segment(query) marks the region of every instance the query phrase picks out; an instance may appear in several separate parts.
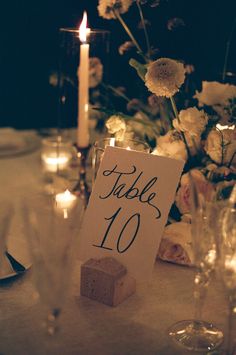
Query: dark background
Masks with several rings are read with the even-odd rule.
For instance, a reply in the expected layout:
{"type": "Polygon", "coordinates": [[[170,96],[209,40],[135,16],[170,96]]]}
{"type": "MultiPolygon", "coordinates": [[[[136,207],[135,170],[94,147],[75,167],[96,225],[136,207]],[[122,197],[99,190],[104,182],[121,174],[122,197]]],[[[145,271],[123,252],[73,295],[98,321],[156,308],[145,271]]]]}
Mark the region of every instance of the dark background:
{"type": "MultiPolygon", "coordinates": [[[[0,16],[0,126],[12,126],[17,128],[44,127],[56,126],[57,122],[58,108],[56,90],[49,85],[49,76],[52,70],[57,70],[59,54],[58,31],[60,27],[71,27],[78,26],[81,21],[84,9],[88,11],[89,24],[91,28],[103,28],[111,31],[110,78],[113,85],[128,85],[133,80],[127,79],[130,72],[126,57],[120,57],[117,52],[118,45],[128,39],[124,31],[116,21],[110,20],[104,20],[97,15],[97,0],[56,0],[21,0],[9,0],[1,3],[0,16]]],[[[144,7],[145,15],[151,20],[152,24],[149,28],[151,40],[159,49],[158,57],[168,56],[177,59],[181,59],[195,66],[195,75],[198,81],[205,80],[218,80],[222,71],[226,44],[234,19],[236,11],[236,1],[190,0],[162,0],[157,8],[144,7]],[[181,17],[186,25],[172,31],[167,30],[167,21],[174,17],[181,17]]],[[[229,70],[236,72],[236,42],[234,34],[229,57],[229,70]]],[[[132,28],[136,31],[136,9],[134,4],[125,18],[132,28]]]]}

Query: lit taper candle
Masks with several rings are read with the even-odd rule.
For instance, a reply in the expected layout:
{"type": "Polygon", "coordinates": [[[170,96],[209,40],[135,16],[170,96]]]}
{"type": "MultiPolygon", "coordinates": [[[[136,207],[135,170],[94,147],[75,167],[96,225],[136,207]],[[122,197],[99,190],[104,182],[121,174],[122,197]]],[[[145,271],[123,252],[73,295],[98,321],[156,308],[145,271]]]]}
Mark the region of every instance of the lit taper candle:
{"type": "Polygon", "coordinates": [[[89,44],[85,41],[87,41],[87,34],[89,33],[90,29],[87,28],[87,15],[84,11],[83,19],[79,29],[79,37],[81,42],[80,49],[80,56],[79,75],[79,79],[78,102],[78,121],[77,142],[77,146],[83,148],[89,146],[89,138],[88,119],[89,97],[89,44]]]}

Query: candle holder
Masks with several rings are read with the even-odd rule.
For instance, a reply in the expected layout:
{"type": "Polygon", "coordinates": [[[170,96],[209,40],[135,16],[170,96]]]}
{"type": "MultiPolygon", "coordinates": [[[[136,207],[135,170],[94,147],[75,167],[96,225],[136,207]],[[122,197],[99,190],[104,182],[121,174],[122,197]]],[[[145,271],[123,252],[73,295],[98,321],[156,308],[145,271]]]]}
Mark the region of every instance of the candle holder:
{"type": "Polygon", "coordinates": [[[84,206],[86,207],[87,206],[90,195],[91,192],[86,180],[86,163],[88,154],[90,149],[90,145],[86,147],[80,147],[75,144],[74,145],[77,151],[77,156],[80,162],[79,169],[78,180],[73,189],[72,190],[73,193],[84,201],[84,206]]]}
{"type": "MultiPolygon", "coordinates": [[[[105,88],[108,81],[108,67],[109,49],[110,31],[96,30],[91,29],[87,31],[86,42],[81,41],[80,36],[80,32],[79,28],[62,28],[59,30],[60,42],[59,65],[59,70],[57,80],[53,81],[58,88],[59,102],[59,108],[58,127],[64,128],[78,127],[78,131],[80,127],[78,118],[80,109],[80,104],[84,105],[84,101],[81,102],[79,95],[80,78],[83,74],[79,69],[82,59],[81,55],[82,53],[81,48],[85,43],[89,45],[89,80],[88,111],[88,123],[90,131],[96,126],[97,121],[98,111],[91,109],[95,106],[106,106],[108,100],[107,91],[105,88]]],[[[77,139],[77,144],[83,146],[87,144],[80,144],[77,139]]]]}
{"type": "Polygon", "coordinates": [[[129,150],[132,150],[141,152],[150,153],[151,149],[149,145],[146,142],[138,140],[129,139],[119,140],[113,137],[107,137],[99,140],[95,142],[93,146],[92,157],[92,185],[95,185],[94,184],[100,164],[102,160],[105,150],[106,147],[109,146],[117,147],[129,150]]]}
{"type": "Polygon", "coordinates": [[[69,178],[71,167],[71,163],[75,154],[73,149],[73,145],[71,141],[65,138],[60,135],[51,137],[42,140],[41,159],[43,175],[43,183],[45,191],[49,194],[53,194],[59,191],[64,189],[69,188],[69,178]]]}
{"type": "Polygon", "coordinates": [[[86,161],[90,146],[90,142],[94,141],[92,135],[100,119],[98,116],[103,114],[98,111],[93,109],[94,106],[107,106],[108,95],[105,88],[108,81],[108,73],[109,39],[110,35],[109,31],[86,29],[86,36],[82,38],[82,25],[80,29],[64,28],[60,28],[60,45],[59,74],[57,79],[59,98],[59,108],[58,127],[65,128],[77,127],[76,142],[74,145],[76,148],[79,167],[78,179],[73,189],[75,194],[84,200],[85,205],[87,205],[90,193],[86,178],[86,161]]]}

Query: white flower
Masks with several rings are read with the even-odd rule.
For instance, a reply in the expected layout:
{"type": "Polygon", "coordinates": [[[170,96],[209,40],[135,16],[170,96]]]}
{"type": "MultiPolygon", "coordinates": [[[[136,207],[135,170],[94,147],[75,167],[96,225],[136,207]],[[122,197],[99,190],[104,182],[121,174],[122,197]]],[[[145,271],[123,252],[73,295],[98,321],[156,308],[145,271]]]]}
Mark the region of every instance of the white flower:
{"type": "MultiPolygon", "coordinates": [[[[236,151],[236,130],[225,129],[220,131],[216,130],[211,130],[209,134],[208,135],[204,149],[211,159],[218,164],[228,164],[232,159],[236,151]]],[[[236,155],[233,162],[232,162],[234,166],[236,163],[236,155]]]]}
{"type": "Polygon", "coordinates": [[[158,257],[163,260],[183,265],[192,265],[194,260],[193,256],[192,243],[191,228],[191,224],[180,221],[182,222],[173,223],[165,227],[159,249],[158,253],[158,257]]]}
{"type": "Polygon", "coordinates": [[[186,132],[191,136],[200,136],[204,130],[208,122],[208,117],[206,113],[202,110],[199,110],[195,107],[190,107],[190,108],[183,110],[181,110],[179,114],[179,118],[180,122],[176,119],[173,120],[173,126],[179,131],[186,132]]]}
{"type": "MultiPolygon", "coordinates": [[[[176,195],[176,205],[182,215],[183,214],[190,213],[192,201],[190,200],[192,199],[191,194],[191,185],[190,174],[189,172],[182,175],[179,188],[176,195]]],[[[210,198],[213,189],[212,185],[208,182],[204,175],[200,171],[196,169],[192,169],[191,172],[192,179],[193,179],[198,192],[202,194],[204,196],[210,198]]]]}
{"type": "Polygon", "coordinates": [[[113,115],[107,120],[106,125],[107,129],[110,134],[114,134],[117,139],[123,139],[126,129],[126,124],[124,120],[124,119],[117,115],[113,115]]]}
{"type": "Polygon", "coordinates": [[[89,86],[90,88],[94,88],[98,85],[99,85],[102,80],[103,74],[103,66],[99,58],[95,57],[91,57],[89,60],[89,86]]]}
{"type": "Polygon", "coordinates": [[[176,93],[184,82],[185,78],[185,70],[183,64],[171,59],[167,58],[161,58],[149,64],[145,78],[145,84],[151,92],[159,96],[171,97],[176,93]]]}
{"type": "Polygon", "coordinates": [[[132,3],[132,0],[99,0],[99,4],[97,8],[100,16],[106,19],[116,19],[116,17],[114,11],[118,12],[120,14],[126,13],[129,9],[132,3]]]}
{"type": "Polygon", "coordinates": [[[184,143],[178,136],[178,134],[176,137],[175,131],[171,130],[166,134],[167,135],[161,136],[157,139],[157,146],[155,150],[154,149],[153,154],[159,155],[186,161],[187,159],[187,153],[186,148],[184,143]]]}
{"type": "Polygon", "coordinates": [[[197,91],[194,97],[198,100],[200,106],[206,105],[211,106],[219,105],[222,106],[227,106],[229,102],[227,101],[231,98],[236,97],[236,85],[224,84],[214,81],[213,82],[203,81],[202,84],[202,91],[200,92],[197,91]]]}

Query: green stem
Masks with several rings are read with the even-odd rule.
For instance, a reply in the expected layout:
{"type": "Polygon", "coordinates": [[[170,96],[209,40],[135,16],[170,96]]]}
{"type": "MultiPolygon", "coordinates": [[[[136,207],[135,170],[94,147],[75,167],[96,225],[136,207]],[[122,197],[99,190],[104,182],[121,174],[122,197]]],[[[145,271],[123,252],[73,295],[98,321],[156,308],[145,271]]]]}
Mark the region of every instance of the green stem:
{"type": "Polygon", "coordinates": [[[156,125],[150,122],[145,121],[135,118],[132,117],[127,115],[121,114],[119,115],[122,117],[127,121],[131,121],[136,122],[145,126],[148,126],[152,128],[153,130],[157,135],[161,133],[157,130],[157,129],[156,125]]]}
{"type": "Polygon", "coordinates": [[[233,35],[236,23],[236,18],[235,16],[233,23],[230,33],[229,37],[226,44],[226,50],[225,54],[223,70],[222,77],[222,81],[224,82],[225,80],[227,68],[229,53],[231,42],[233,35]]]}
{"type": "Polygon", "coordinates": [[[120,22],[126,32],[137,49],[139,54],[142,56],[146,63],[148,61],[141,48],[133,35],[131,31],[123,19],[120,15],[119,12],[114,9],[113,10],[114,14],[116,17],[120,22]]]}
{"type": "Polygon", "coordinates": [[[232,163],[233,163],[233,161],[236,155],[236,152],[234,152],[228,164],[228,168],[230,168],[232,163]]]}
{"type": "Polygon", "coordinates": [[[145,38],[147,49],[147,56],[149,60],[150,58],[150,44],[149,37],[147,32],[147,28],[146,27],[144,18],[142,8],[140,5],[140,4],[139,0],[136,0],[136,2],[139,12],[140,17],[142,24],[142,25],[144,32],[145,38]]]}
{"type": "Polygon", "coordinates": [[[180,121],[178,112],[175,101],[173,96],[170,96],[170,99],[174,113],[177,120],[180,125],[180,121]]]}
{"type": "MultiPolygon", "coordinates": [[[[170,99],[174,113],[177,120],[180,125],[180,121],[178,112],[175,101],[173,96],[170,96],[170,99]]],[[[186,138],[183,132],[181,130],[180,132],[181,136],[184,142],[186,147],[187,153],[189,160],[191,157],[191,153],[189,148],[187,142],[186,138]]]]}
{"type": "Polygon", "coordinates": [[[108,89],[110,90],[118,96],[122,98],[126,101],[129,102],[130,100],[130,98],[126,96],[126,95],[115,88],[111,85],[107,85],[103,83],[100,84],[107,90],[108,89]]]}
{"type": "MultiPolygon", "coordinates": [[[[106,90],[108,89],[110,90],[118,96],[119,96],[125,100],[125,101],[129,103],[131,100],[131,99],[112,86],[111,85],[107,85],[103,83],[101,83],[101,86],[105,88],[106,90]]],[[[140,111],[150,117],[154,119],[155,118],[153,114],[146,109],[142,103],[140,101],[140,111]]]]}
{"type": "Polygon", "coordinates": [[[221,137],[221,165],[223,165],[224,159],[224,139],[222,131],[216,127],[216,129],[219,133],[221,137]]]}

